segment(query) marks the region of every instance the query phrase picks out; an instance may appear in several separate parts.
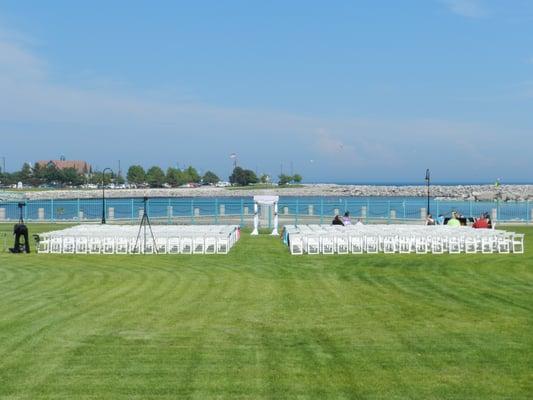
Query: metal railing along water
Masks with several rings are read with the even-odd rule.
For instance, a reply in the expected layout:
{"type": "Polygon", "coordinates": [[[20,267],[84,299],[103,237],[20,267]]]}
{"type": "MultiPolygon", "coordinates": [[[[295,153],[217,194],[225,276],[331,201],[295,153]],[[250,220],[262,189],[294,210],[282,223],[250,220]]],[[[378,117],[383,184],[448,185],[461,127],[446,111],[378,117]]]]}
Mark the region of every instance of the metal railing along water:
{"type": "MultiPolygon", "coordinates": [[[[404,223],[424,220],[427,213],[427,200],[422,198],[368,198],[346,197],[333,198],[329,197],[280,197],[279,214],[280,224],[296,224],[313,223],[326,224],[330,222],[334,215],[349,211],[352,220],[360,219],[366,223],[404,223]]],[[[253,221],[253,197],[233,198],[152,198],[148,200],[147,211],[150,218],[157,223],[188,224],[237,224],[242,226],[251,225],[253,221]]],[[[24,210],[24,220],[30,222],[99,222],[102,217],[102,199],[54,199],[27,201],[24,210]]],[[[530,201],[516,202],[442,201],[433,199],[430,203],[430,212],[435,218],[439,215],[449,216],[454,210],[468,218],[474,218],[485,212],[489,213],[494,221],[529,224],[533,222],[533,210],[530,201]]],[[[105,215],[108,223],[137,223],[143,215],[143,198],[111,198],[105,200],[105,215]]],[[[19,219],[18,201],[2,201],[0,205],[0,222],[11,222],[19,219]]],[[[260,209],[261,226],[272,227],[273,219],[273,208],[260,209]]]]}

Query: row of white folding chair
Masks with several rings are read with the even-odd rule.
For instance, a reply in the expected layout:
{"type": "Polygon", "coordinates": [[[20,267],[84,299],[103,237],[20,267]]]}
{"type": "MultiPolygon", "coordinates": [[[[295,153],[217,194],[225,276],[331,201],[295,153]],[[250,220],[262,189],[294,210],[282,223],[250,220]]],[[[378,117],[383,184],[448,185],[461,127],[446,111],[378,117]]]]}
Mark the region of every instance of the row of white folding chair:
{"type": "Polygon", "coordinates": [[[354,236],[342,235],[333,236],[329,235],[324,236],[316,235],[305,236],[292,234],[290,238],[291,254],[301,254],[305,252],[309,254],[346,254],[351,252],[356,254],[367,253],[413,253],[424,254],[430,252],[436,254],[448,253],[457,254],[462,252],[469,253],[496,253],[523,253],[523,234],[509,235],[487,236],[478,237],[472,236],[461,237],[453,236],[403,236],[381,235],[358,235],[354,236]]]}
{"type": "MultiPolygon", "coordinates": [[[[334,239],[321,239],[319,245],[326,240],[326,253],[331,254],[332,240],[335,247],[340,240],[335,238],[340,234],[353,235],[359,234],[368,237],[378,236],[379,240],[379,249],[388,252],[393,252],[396,246],[398,251],[409,252],[413,249],[420,253],[431,251],[438,253],[443,252],[482,252],[486,253],[495,252],[505,253],[509,251],[519,253],[523,252],[523,235],[496,230],[478,230],[470,228],[433,227],[413,225],[409,226],[401,225],[375,226],[350,226],[346,227],[327,225],[305,225],[299,226],[289,225],[285,227],[289,235],[297,233],[302,235],[302,240],[307,243],[308,239],[311,235],[318,235],[322,237],[329,235],[334,239]],[[398,237],[395,245],[394,235],[398,237]],[[416,241],[419,246],[414,246],[416,241]]],[[[317,252],[316,240],[310,239],[312,253],[321,252],[321,246],[317,252]]],[[[339,251],[335,248],[334,252],[344,253],[346,246],[341,244],[339,251]]],[[[375,246],[370,246],[372,253],[375,246]]],[[[374,239],[369,239],[370,243],[374,239]]]]}
{"type": "Polygon", "coordinates": [[[423,235],[432,234],[440,234],[438,235],[452,234],[493,235],[496,230],[474,230],[473,228],[465,227],[430,226],[418,225],[351,225],[347,226],[327,225],[303,225],[299,226],[289,225],[285,227],[289,233],[299,233],[303,235],[308,234],[328,234],[326,233],[337,234],[343,233],[350,234],[354,233],[367,234],[397,235],[414,234],[419,234],[423,235]]]}
{"type": "MultiPolygon", "coordinates": [[[[58,231],[49,232],[40,234],[41,239],[45,240],[50,238],[59,236],[66,237],[122,237],[137,236],[138,232],[138,227],[126,225],[114,225],[96,226],[90,225],[88,226],[77,226],[58,231]]],[[[175,226],[154,226],[153,229],[155,236],[160,237],[203,236],[228,236],[237,237],[238,226],[189,226],[185,227],[175,226]]]]}
{"type": "Polygon", "coordinates": [[[50,239],[41,240],[38,249],[39,253],[68,254],[134,254],[141,253],[150,254],[154,253],[163,254],[227,254],[231,247],[229,238],[225,237],[205,236],[195,236],[197,237],[167,238],[156,238],[155,243],[149,237],[145,244],[143,237],[138,240],[132,237],[128,238],[116,238],[110,237],[100,238],[90,237],[92,238],[81,237],[77,238],[69,237],[54,237],[50,239]]]}

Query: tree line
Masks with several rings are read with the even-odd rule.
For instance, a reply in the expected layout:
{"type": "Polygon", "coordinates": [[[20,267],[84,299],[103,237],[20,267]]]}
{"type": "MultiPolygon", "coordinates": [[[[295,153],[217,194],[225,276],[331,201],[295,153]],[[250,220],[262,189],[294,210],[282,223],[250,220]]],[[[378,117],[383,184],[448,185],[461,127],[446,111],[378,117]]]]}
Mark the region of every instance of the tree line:
{"type": "Polygon", "coordinates": [[[9,173],[0,171],[0,185],[7,186],[15,185],[19,182],[27,186],[41,186],[60,187],[69,186],[76,187],[88,184],[97,185],[114,183],[119,185],[127,182],[139,186],[161,187],[166,186],[177,187],[189,183],[217,184],[220,180],[217,175],[210,170],[201,176],[194,167],[190,166],[183,170],[171,167],[167,169],[166,174],[159,166],[154,166],[145,171],[143,167],[139,165],[130,166],[127,172],[126,178],[110,172],[91,171],[86,173],[80,173],[74,168],[59,169],[53,164],[43,166],[36,164],[32,167],[29,163],[24,163],[20,171],[9,173]]]}
{"type": "Polygon", "coordinates": [[[145,171],[143,167],[139,165],[133,165],[129,167],[127,174],[127,179],[130,184],[141,185],[146,185],[152,187],[163,187],[165,184],[171,187],[178,187],[188,183],[199,184],[215,184],[220,181],[219,177],[212,171],[208,171],[201,175],[198,172],[194,167],[190,166],[184,169],[169,167],[165,173],[161,167],[153,166],[145,171]]]}
{"type": "MultiPolygon", "coordinates": [[[[207,171],[201,176],[195,167],[190,166],[184,169],[169,167],[165,172],[160,166],[153,166],[146,170],[141,165],[133,165],[128,168],[126,178],[107,172],[103,175],[98,171],[91,171],[87,173],[80,173],[74,168],[59,169],[53,164],[43,166],[36,164],[32,167],[29,163],[24,163],[20,171],[9,173],[0,171],[0,185],[13,185],[19,182],[27,186],[47,186],[56,187],[71,186],[75,187],[87,184],[100,185],[103,179],[105,185],[112,183],[119,184],[129,183],[138,186],[147,186],[155,188],[162,187],[177,187],[187,184],[216,184],[221,181],[213,171],[207,171]]],[[[229,182],[233,185],[245,186],[260,183],[266,184],[271,183],[270,177],[264,174],[259,177],[254,171],[237,166],[229,177],[229,182]]],[[[303,180],[300,174],[290,175],[280,174],[278,185],[286,185],[292,183],[299,183],[303,180]]]]}
{"type": "MultiPolygon", "coordinates": [[[[259,183],[266,184],[272,183],[270,177],[265,174],[258,178],[255,172],[251,170],[242,168],[238,166],[233,169],[233,171],[229,178],[230,183],[234,185],[246,186],[259,183]]],[[[289,175],[283,174],[278,175],[278,185],[282,186],[293,183],[297,184],[302,182],[302,176],[299,174],[289,175]]]]}
{"type": "MultiPolygon", "coordinates": [[[[101,184],[102,180],[102,174],[96,171],[84,174],[79,173],[75,168],[70,168],[58,169],[53,163],[45,166],[36,163],[32,168],[29,163],[24,163],[21,170],[10,173],[6,172],[0,172],[0,184],[5,185],[14,185],[20,182],[24,185],[29,186],[49,186],[53,187],[72,186],[80,186],[86,184],[101,184]]],[[[106,173],[103,177],[105,185],[113,182],[117,184],[121,184],[125,182],[123,177],[112,177],[110,173],[106,173]]]]}

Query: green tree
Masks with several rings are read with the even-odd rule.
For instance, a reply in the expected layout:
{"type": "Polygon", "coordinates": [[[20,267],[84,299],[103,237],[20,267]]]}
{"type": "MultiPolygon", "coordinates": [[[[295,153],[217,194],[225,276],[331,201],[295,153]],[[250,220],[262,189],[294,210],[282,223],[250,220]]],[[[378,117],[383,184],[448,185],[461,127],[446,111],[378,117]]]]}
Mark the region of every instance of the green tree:
{"type": "Polygon", "coordinates": [[[33,168],[32,174],[32,178],[30,180],[30,184],[33,186],[37,186],[44,182],[43,175],[43,168],[40,164],[36,163],[33,168]]]}
{"type": "Polygon", "coordinates": [[[174,187],[178,186],[178,169],[172,167],[168,167],[166,173],[165,182],[171,186],[174,187]]]}
{"type": "Polygon", "coordinates": [[[103,176],[101,171],[94,171],[90,176],[88,180],[89,183],[97,185],[102,185],[102,180],[104,185],[108,185],[112,182],[114,181],[114,175],[110,172],[106,172],[103,176]]]}
{"type": "Polygon", "coordinates": [[[219,182],[220,180],[218,176],[213,172],[211,171],[207,171],[202,178],[203,183],[211,184],[215,184],[219,182]]]}
{"type": "Polygon", "coordinates": [[[24,184],[30,184],[31,182],[30,183],[32,176],[32,170],[31,166],[27,163],[24,163],[21,170],[19,174],[19,180],[24,184]]]}
{"type": "Polygon", "coordinates": [[[57,185],[61,183],[62,181],[62,176],[61,172],[54,164],[50,163],[51,164],[47,165],[43,172],[43,176],[44,180],[47,184],[53,185],[57,185]]]}
{"type": "Polygon", "coordinates": [[[244,170],[245,173],[246,183],[247,181],[246,185],[259,183],[258,182],[259,180],[257,176],[254,171],[247,169],[244,170]]]}
{"type": "Polygon", "coordinates": [[[187,183],[187,180],[184,174],[181,170],[177,168],[170,167],[167,169],[166,178],[166,183],[167,183],[173,187],[177,187],[187,183]]]}
{"type": "Polygon", "coordinates": [[[17,183],[16,175],[14,173],[10,173],[6,172],[2,174],[2,182],[1,180],[2,185],[11,185],[17,183]]]}
{"type": "Polygon", "coordinates": [[[270,182],[270,176],[266,174],[262,174],[260,178],[260,182],[263,184],[266,184],[270,182]]]}
{"type": "Polygon", "coordinates": [[[233,171],[229,178],[230,183],[242,186],[246,186],[250,184],[254,184],[258,182],[258,179],[254,171],[242,168],[237,166],[233,171]]]}
{"type": "Polygon", "coordinates": [[[82,184],[83,184],[84,180],[83,176],[80,175],[75,168],[66,168],[61,171],[61,183],[73,186],[78,186],[82,184]]]}
{"type": "Polygon", "coordinates": [[[127,174],[127,179],[130,184],[141,184],[145,182],[146,180],[146,175],[145,171],[142,166],[138,165],[133,165],[129,167],[127,174]]]}
{"type": "Polygon", "coordinates": [[[185,174],[186,183],[190,182],[194,183],[198,183],[202,180],[199,174],[195,168],[191,166],[190,166],[182,172],[185,174]]]}
{"type": "Polygon", "coordinates": [[[165,174],[161,168],[157,166],[152,166],[146,173],[146,181],[150,186],[151,187],[155,188],[160,187],[165,183],[165,174]]]}
{"type": "Polygon", "coordinates": [[[238,166],[234,168],[234,169],[229,177],[229,182],[233,185],[244,185],[245,180],[244,169],[238,166]]]}
{"type": "Polygon", "coordinates": [[[279,178],[278,185],[281,186],[287,185],[287,184],[291,182],[293,178],[290,176],[285,174],[281,174],[277,177],[279,178]]]}
{"type": "Polygon", "coordinates": [[[303,179],[301,175],[299,174],[294,174],[292,178],[292,180],[293,182],[299,184],[297,183],[301,183],[303,179]]]}

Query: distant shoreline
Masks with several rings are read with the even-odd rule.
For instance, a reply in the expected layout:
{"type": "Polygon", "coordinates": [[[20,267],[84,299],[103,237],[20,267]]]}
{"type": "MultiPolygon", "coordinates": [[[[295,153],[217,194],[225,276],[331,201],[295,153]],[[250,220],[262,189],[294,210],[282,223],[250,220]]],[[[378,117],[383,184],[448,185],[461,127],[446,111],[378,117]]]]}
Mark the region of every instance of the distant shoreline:
{"type": "MultiPolygon", "coordinates": [[[[426,185],[364,185],[314,184],[304,184],[297,187],[249,188],[220,188],[207,186],[195,188],[147,189],[105,189],[106,197],[113,198],[135,198],[147,196],[151,198],[168,197],[250,197],[256,194],[265,194],[285,196],[348,197],[427,197],[427,189],[426,185]]],[[[430,197],[445,200],[500,201],[522,201],[533,200],[533,184],[514,184],[498,186],[486,184],[482,185],[430,185],[430,197]]],[[[9,192],[11,199],[18,198],[29,200],[68,199],[82,199],[99,198],[103,195],[101,189],[71,189],[69,190],[54,190],[9,192]]],[[[0,192],[0,200],[3,194],[7,192],[0,192]]]]}

